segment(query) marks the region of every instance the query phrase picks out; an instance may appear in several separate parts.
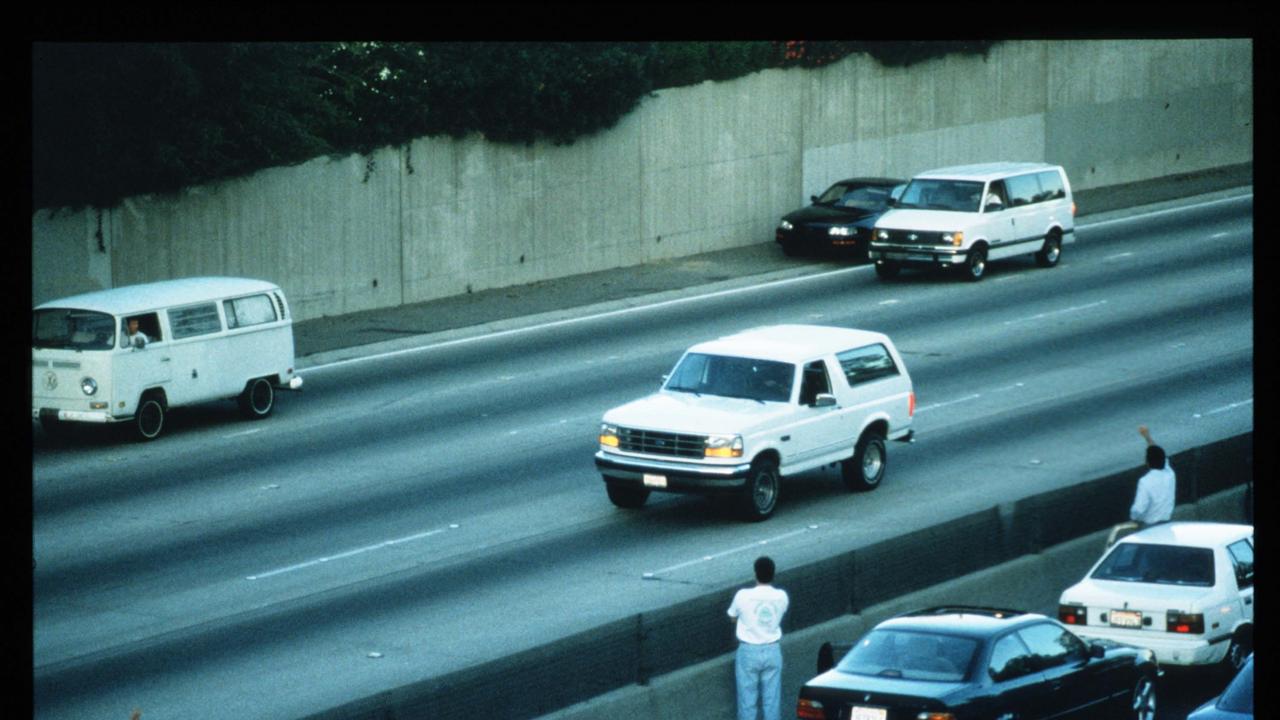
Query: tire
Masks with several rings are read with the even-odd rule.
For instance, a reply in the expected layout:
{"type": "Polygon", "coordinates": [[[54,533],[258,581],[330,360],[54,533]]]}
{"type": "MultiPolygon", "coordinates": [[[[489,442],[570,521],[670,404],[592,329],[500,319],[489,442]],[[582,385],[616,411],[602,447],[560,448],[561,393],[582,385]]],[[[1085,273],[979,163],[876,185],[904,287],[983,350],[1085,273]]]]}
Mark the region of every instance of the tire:
{"type": "Polygon", "coordinates": [[[244,390],[238,398],[238,404],[242,415],[249,419],[262,419],[268,417],[274,409],[274,387],[266,378],[258,378],[249,381],[244,390]]]}
{"type": "Polygon", "coordinates": [[[754,522],[765,520],[771,516],[776,508],[780,483],[777,461],[770,457],[763,457],[754,461],[751,467],[742,499],[742,510],[745,519],[754,522]]]}
{"type": "Polygon", "coordinates": [[[965,277],[968,281],[975,282],[980,281],[985,275],[985,271],[987,260],[987,251],[985,246],[977,246],[970,250],[966,261],[964,265],[965,277]]]}
{"type": "Polygon", "coordinates": [[[875,270],[878,277],[886,280],[894,278],[900,273],[900,264],[889,261],[879,260],[875,262],[875,270]]]}
{"type": "Polygon", "coordinates": [[[148,395],[141,398],[134,420],[134,430],[139,440],[146,441],[154,440],[160,436],[163,430],[167,412],[164,403],[158,395],[148,395]]]}
{"type": "Polygon", "coordinates": [[[1050,268],[1057,265],[1061,256],[1061,236],[1054,232],[1048,236],[1042,249],[1035,254],[1035,259],[1038,266],[1046,268],[1050,268]]]}
{"type": "Polygon", "coordinates": [[[609,499],[616,507],[627,509],[637,509],[643,506],[647,500],[651,491],[647,489],[631,487],[606,481],[606,488],[609,499]]]}
{"type": "Polygon", "coordinates": [[[841,463],[842,479],[850,491],[871,491],[879,487],[883,478],[887,464],[887,456],[884,438],[874,432],[867,432],[858,440],[853,457],[841,463]]]}
{"type": "Polygon", "coordinates": [[[1146,675],[1142,675],[1135,684],[1133,692],[1130,696],[1130,703],[1125,717],[1131,720],[1155,720],[1157,707],[1156,686],[1154,680],[1146,675]]]}
{"type": "Polygon", "coordinates": [[[1221,669],[1229,678],[1233,678],[1236,673],[1242,668],[1249,655],[1253,651],[1252,642],[1252,632],[1245,627],[1236,631],[1231,640],[1230,644],[1221,664],[1221,669]]]}

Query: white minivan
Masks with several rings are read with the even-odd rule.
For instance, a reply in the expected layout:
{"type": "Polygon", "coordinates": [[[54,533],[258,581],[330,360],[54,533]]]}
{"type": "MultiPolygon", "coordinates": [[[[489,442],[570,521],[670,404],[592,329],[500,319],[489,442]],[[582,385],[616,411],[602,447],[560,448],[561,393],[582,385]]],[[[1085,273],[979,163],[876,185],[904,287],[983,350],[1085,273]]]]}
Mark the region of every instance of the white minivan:
{"type": "Polygon", "coordinates": [[[156,282],[87,293],[43,303],[33,309],[32,364],[32,415],[51,433],[65,423],[131,423],[139,438],[150,441],[161,434],[169,408],[222,399],[236,399],[244,416],[255,420],[270,415],[275,405],[275,389],[300,389],[303,379],[295,374],[292,321],[283,291],[275,284],[261,280],[225,277],[199,277],[156,282]]]}

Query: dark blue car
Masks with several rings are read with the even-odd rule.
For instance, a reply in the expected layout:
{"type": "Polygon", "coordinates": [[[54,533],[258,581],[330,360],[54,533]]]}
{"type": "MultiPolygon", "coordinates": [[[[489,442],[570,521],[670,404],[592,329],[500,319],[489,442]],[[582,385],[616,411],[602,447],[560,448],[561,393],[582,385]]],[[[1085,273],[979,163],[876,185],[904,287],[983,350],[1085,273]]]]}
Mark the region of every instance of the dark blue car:
{"type": "Polygon", "coordinates": [[[785,215],[776,229],[775,239],[788,256],[837,252],[865,258],[875,221],[888,209],[889,198],[899,196],[905,186],[905,180],[869,177],[839,180],[819,196],[811,197],[812,205],[785,215]]]}
{"type": "Polygon", "coordinates": [[[1234,678],[1221,695],[1205,703],[1188,716],[1186,720],[1254,720],[1254,686],[1253,655],[1251,654],[1234,678]]]}
{"type": "Polygon", "coordinates": [[[1156,679],[1161,674],[1151,651],[1109,641],[1085,642],[1058,621],[1042,615],[1002,609],[966,607],[938,607],[905,614],[880,623],[852,645],[825,644],[819,652],[818,675],[802,685],[795,715],[801,720],[968,720],[1064,718],[1123,718],[1154,720],[1156,707],[1156,679]]]}

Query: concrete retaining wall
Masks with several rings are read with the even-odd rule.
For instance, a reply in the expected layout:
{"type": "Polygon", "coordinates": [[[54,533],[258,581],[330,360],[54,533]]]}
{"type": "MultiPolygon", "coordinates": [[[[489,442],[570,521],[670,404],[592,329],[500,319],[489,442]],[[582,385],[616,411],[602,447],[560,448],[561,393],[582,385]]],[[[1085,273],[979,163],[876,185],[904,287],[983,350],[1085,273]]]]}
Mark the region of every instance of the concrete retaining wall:
{"type": "Polygon", "coordinates": [[[134,197],[107,211],[40,210],[32,215],[33,303],[91,290],[200,274],[253,276],[276,281],[288,292],[297,320],[391,306],[770,241],[777,219],[837,179],[852,175],[907,176],[932,167],[997,159],[1063,163],[1078,190],[1252,161],[1252,40],[1247,40],[1007,41],[994,46],[987,57],[948,56],[905,68],[886,68],[866,56],[853,56],[825,68],[762,71],[733,81],[658,91],[612,128],[567,146],[493,144],[480,139],[423,139],[363,156],[324,158],[162,196],[134,197]]]}
{"type": "MultiPolygon", "coordinates": [[[[826,639],[854,639],[860,631],[893,614],[918,607],[945,604],[975,604],[1036,610],[1051,603],[1097,559],[1109,528],[1125,519],[1141,467],[1008,503],[806,565],[780,570],[775,583],[787,589],[792,601],[784,626],[784,698],[794,699],[800,685],[812,675],[818,646],[826,639]]],[[[661,610],[624,619],[544,646],[317,714],[310,720],[395,720],[490,717],[520,720],[548,715],[556,720],[587,720],[604,717],[658,720],[694,717],[733,718],[732,627],[723,619],[736,585],[661,610]]],[[[1251,511],[1246,514],[1243,483],[1252,477],[1252,432],[1173,455],[1170,460],[1177,474],[1179,502],[1174,518],[1252,522],[1251,511]]]]}

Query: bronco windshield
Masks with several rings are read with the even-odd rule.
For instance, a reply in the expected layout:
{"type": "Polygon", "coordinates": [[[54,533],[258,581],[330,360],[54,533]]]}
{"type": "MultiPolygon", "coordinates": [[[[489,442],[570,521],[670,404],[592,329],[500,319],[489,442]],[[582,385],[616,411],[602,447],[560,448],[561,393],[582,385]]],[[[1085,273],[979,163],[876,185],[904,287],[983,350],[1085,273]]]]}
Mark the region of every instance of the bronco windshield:
{"type": "Polygon", "coordinates": [[[789,402],[796,368],[792,363],[697,353],[689,353],[681,360],[665,386],[667,390],[755,400],[763,402],[789,402]]]}
{"type": "Polygon", "coordinates": [[[84,350],[110,350],[114,347],[115,323],[112,316],[105,313],[72,309],[54,308],[37,310],[33,314],[33,348],[42,348],[84,350]]]}

